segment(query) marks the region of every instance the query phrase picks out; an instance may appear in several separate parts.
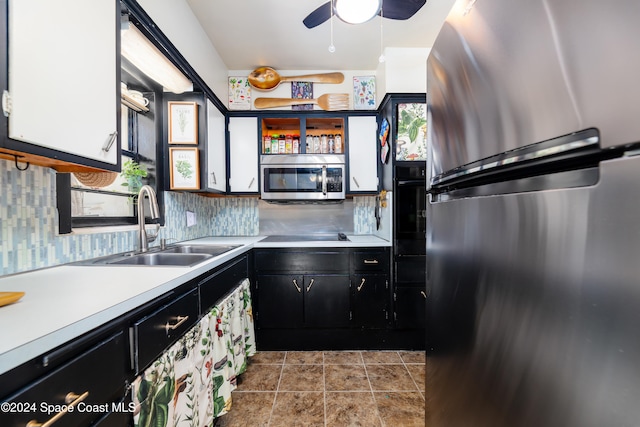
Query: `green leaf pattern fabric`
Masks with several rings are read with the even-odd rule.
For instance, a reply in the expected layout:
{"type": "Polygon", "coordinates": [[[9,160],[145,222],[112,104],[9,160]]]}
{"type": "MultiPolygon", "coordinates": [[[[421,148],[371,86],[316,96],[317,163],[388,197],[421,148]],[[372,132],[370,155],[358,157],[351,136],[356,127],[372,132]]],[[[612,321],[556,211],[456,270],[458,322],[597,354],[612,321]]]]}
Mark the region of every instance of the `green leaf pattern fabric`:
{"type": "Polygon", "coordinates": [[[133,384],[133,399],[136,405],[134,424],[138,427],[198,427],[211,426],[215,418],[228,412],[232,405],[231,393],[236,387],[236,377],[245,371],[248,358],[255,354],[255,337],[249,280],[245,279],[242,283],[216,305],[188,332],[138,377],[133,384]]]}

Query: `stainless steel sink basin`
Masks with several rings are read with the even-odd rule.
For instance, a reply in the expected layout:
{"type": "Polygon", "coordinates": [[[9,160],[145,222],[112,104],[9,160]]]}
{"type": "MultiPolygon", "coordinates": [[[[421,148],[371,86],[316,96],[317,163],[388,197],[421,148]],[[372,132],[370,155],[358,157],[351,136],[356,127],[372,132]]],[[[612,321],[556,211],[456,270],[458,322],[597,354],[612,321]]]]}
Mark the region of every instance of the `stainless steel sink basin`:
{"type": "Polygon", "coordinates": [[[234,249],[242,245],[175,245],[162,250],[158,248],[150,248],[150,252],[138,253],[132,252],[106,256],[100,258],[81,261],[73,263],[77,265],[99,265],[103,266],[107,265],[120,266],[128,265],[135,266],[180,266],[189,267],[234,249]]]}
{"type": "Polygon", "coordinates": [[[169,253],[192,254],[206,254],[214,256],[217,256],[236,248],[241,245],[177,245],[166,249],[161,252],[164,253],[169,253]]]}
{"type": "Polygon", "coordinates": [[[208,254],[182,253],[171,253],[159,252],[157,253],[146,253],[125,257],[121,259],[108,262],[105,264],[130,265],[168,266],[189,266],[197,264],[213,256],[208,254]]]}

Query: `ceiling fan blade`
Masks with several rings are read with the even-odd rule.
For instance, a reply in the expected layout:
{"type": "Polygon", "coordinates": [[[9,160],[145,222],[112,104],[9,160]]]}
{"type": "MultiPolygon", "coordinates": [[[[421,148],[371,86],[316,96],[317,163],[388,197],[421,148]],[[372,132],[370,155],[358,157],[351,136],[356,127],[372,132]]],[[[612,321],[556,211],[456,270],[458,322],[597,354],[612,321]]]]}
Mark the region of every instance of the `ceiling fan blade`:
{"type": "Polygon", "coordinates": [[[331,15],[331,2],[327,2],[319,7],[308,15],[303,21],[305,26],[310,29],[315,27],[321,24],[330,19],[331,15]]]}
{"type": "Polygon", "coordinates": [[[405,20],[410,18],[422,8],[426,2],[426,0],[383,0],[382,11],[383,17],[386,18],[398,20],[405,20]]]}

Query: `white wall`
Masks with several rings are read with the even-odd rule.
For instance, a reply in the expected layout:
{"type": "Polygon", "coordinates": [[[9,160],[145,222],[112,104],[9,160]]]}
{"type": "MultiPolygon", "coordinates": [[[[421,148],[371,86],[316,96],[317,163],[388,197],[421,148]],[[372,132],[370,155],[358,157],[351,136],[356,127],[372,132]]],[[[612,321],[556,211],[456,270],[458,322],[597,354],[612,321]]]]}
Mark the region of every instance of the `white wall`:
{"type": "Polygon", "coordinates": [[[185,0],[137,0],[162,32],[166,35],[194,69],[221,101],[225,102],[227,98],[228,86],[228,74],[226,66],[212,44],[185,0]]]}
{"type": "Polygon", "coordinates": [[[386,48],[384,52],[386,60],[379,68],[383,69],[379,74],[381,82],[380,87],[385,91],[381,94],[388,93],[422,93],[426,92],[426,67],[427,59],[431,49],[429,48],[386,48]]]}

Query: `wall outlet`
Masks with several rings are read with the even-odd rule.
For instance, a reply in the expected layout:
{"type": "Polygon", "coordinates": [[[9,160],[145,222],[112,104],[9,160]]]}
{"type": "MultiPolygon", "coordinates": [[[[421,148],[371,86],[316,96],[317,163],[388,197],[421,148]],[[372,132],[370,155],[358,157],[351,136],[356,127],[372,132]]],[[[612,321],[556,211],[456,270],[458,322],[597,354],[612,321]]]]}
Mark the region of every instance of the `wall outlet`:
{"type": "Polygon", "coordinates": [[[195,213],[190,211],[186,211],[186,219],[187,227],[191,227],[195,225],[196,225],[197,221],[196,220],[196,215],[195,213]]]}

